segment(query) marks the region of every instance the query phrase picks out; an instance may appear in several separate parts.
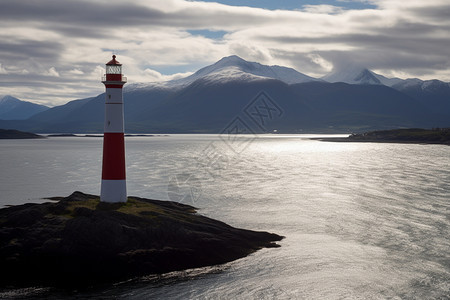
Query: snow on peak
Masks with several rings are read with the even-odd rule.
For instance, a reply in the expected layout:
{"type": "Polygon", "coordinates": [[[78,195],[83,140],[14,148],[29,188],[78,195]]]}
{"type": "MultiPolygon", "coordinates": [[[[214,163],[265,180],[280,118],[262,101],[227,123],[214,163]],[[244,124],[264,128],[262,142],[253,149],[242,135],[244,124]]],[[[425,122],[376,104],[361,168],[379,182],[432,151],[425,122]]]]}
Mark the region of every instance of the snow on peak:
{"type": "Polygon", "coordinates": [[[316,81],[316,79],[303,74],[291,68],[276,66],[269,66],[254,62],[249,62],[235,55],[232,55],[221,59],[214,64],[204,67],[188,77],[159,83],[157,86],[169,88],[178,88],[186,86],[199,79],[204,79],[207,81],[221,81],[240,80],[247,81],[271,79],[276,79],[284,82],[288,84],[316,81]]]}
{"type": "Polygon", "coordinates": [[[324,80],[332,83],[337,82],[342,82],[350,84],[368,84],[379,85],[383,83],[377,78],[376,74],[369,70],[365,68],[351,67],[343,68],[339,70],[333,72],[321,78],[324,80]]]}
{"type": "Polygon", "coordinates": [[[450,83],[446,83],[439,80],[434,79],[432,80],[424,80],[421,86],[422,90],[436,90],[445,86],[450,86],[450,83]]]}
{"type": "Polygon", "coordinates": [[[206,82],[212,83],[217,82],[222,82],[222,83],[230,81],[234,81],[236,80],[249,82],[250,81],[263,80],[267,79],[267,77],[251,74],[253,73],[244,72],[238,67],[234,66],[230,66],[220,70],[220,72],[213,72],[199,78],[206,82]]]}
{"type": "Polygon", "coordinates": [[[232,56],[224,57],[212,65],[208,66],[202,69],[208,69],[206,68],[212,67],[212,69],[218,69],[230,66],[240,66],[244,68],[250,66],[251,66],[252,63],[245,60],[236,55],[230,55],[232,56]]]}
{"type": "Polygon", "coordinates": [[[247,61],[235,55],[223,58],[214,64],[204,68],[193,75],[204,75],[223,71],[223,70],[231,67],[240,70],[241,72],[253,75],[247,77],[253,78],[256,76],[266,80],[268,78],[280,80],[288,84],[300,83],[304,82],[315,81],[316,79],[301,73],[291,68],[274,65],[274,66],[263,65],[259,63],[247,61]]]}
{"type": "Polygon", "coordinates": [[[407,78],[409,79],[402,80],[398,83],[392,86],[394,88],[400,90],[404,90],[411,89],[420,90],[433,93],[441,89],[445,89],[450,88],[450,83],[434,79],[430,80],[423,80],[416,78],[407,78]]]}
{"type": "Polygon", "coordinates": [[[360,74],[355,77],[355,81],[361,84],[381,84],[380,80],[377,78],[375,76],[370,70],[366,69],[364,69],[360,74]]]}

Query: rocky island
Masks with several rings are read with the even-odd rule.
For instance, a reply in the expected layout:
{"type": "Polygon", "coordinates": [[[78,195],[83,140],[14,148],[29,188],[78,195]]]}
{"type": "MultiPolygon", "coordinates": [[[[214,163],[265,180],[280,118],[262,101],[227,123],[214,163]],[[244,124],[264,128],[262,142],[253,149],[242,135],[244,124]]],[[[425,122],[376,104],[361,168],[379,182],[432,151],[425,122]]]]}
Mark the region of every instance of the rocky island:
{"type": "Polygon", "coordinates": [[[14,287],[36,285],[68,287],[82,287],[95,285],[101,283],[115,282],[141,276],[225,263],[245,256],[264,247],[280,247],[274,242],[279,241],[284,237],[272,233],[252,231],[232,227],[222,222],[197,214],[194,207],[173,202],[153,200],[129,196],[127,203],[103,203],[98,196],[75,192],[71,196],[51,198],[54,202],[38,204],[26,204],[0,209],[0,286],[14,287]]]}

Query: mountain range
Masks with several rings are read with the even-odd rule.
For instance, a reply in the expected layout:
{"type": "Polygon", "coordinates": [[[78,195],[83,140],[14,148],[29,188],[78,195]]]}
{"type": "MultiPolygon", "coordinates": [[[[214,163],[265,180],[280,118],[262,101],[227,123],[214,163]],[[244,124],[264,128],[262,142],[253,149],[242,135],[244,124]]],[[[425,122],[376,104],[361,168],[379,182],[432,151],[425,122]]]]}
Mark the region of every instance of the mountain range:
{"type": "Polygon", "coordinates": [[[49,107],[25,101],[23,101],[9,95],[0,96],[0,120],[22,120],[27,119],[32,116],[43,111],[47,110],[49,107]]]}
{"type": "MultiPolygon", "coordinates": [[[[364,68],[350,68],[334,72],[322,78],[314,78],[287,67],[269,66],[243,60],[237,56],[229,56],[184,78],[165,82],[137,83],[127,84],[124,89],[126,131],[132,133],[218,133],[237,128],[243,132],[284,132],[288,133],[315,132],[358,132],[368,130],[410,127],[450,127],[450,84],[437,80],[431,80],[387,78],[364,68]]],[[[42,133],[55,132],[99,133],[103,131],[104,93],[94,97],[71,101],[66,104],[37,112],[24,120],[0,118],[0,128],[10,128],[42,133]]],[[[4,114],[2,106],[0,112],[4,114]]]]}

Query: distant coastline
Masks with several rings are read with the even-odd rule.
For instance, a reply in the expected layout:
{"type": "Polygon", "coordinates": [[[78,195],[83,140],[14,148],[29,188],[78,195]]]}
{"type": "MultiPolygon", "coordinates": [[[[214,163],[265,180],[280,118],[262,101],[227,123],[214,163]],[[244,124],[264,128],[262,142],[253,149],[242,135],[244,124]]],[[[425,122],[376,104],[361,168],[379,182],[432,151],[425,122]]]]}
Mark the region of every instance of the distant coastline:
{"type": "Polygon", "coordinates": [[[39,135],[33,133],[20,131],[16,130],[8,129],[0,129],[0,139],[41,139],[46,137],[39,135]]]}
{"type": "MultiPolygon", "coordinates": [[[[46,136],[48,137],[103,137],[103,134],[78,134],[66,133],[63,133],[59,134],[50,134],[46,136]]],[[[125,134],[125,137],[145,137],[164,136],[170,136],[166,134],[125,134]]]]}
{"type": "MultiPolygon", "coordinates": [[[[103,138],[103,133],[95,134],[82,134],[64,133],[48,134],[40,135],[33,133],[16,130],[10,129],[0,129],[0,139],[40,139],[50,137],[88,137],[103,138]]],[[[165,134],[125,134],[126,137],[151,137],[170,136],[165,134]]]]}
{"type": "Polygon", "coordinates": [[[398,129],[378,131],[374,131],[358,134],[353,134],[346,138],[311,138],[315,140],[333,142],[365,142],[388,143],[400,143],[423,144],[439,144],[450,145],[450,128],[437,128],[429,129],[412,128],[408,129],[398,129]]]}

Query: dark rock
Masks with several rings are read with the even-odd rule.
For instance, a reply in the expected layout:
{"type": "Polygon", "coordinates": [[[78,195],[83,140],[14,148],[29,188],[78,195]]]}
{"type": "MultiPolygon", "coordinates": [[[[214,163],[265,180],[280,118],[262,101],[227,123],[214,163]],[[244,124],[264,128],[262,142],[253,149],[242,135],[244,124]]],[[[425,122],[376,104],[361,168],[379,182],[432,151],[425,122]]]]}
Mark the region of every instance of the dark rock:
{"type": "Polygon", "coordinates": [[[129,197],[128,203],[101,203],[98,196],[88,195],[76,191],[70,197],[60,198],[57,203],[27,204],[0,209],[0,286],[23,286],[40,284],[56,286],[77,287],[128,279],[133,277],[225,263],[245,256],[263,247],[279,247],[274,242],[283,239],[280,235],[234,228],[224,223],[196,214],[196,209],[191,206],[171,202],[129,197]]]}

